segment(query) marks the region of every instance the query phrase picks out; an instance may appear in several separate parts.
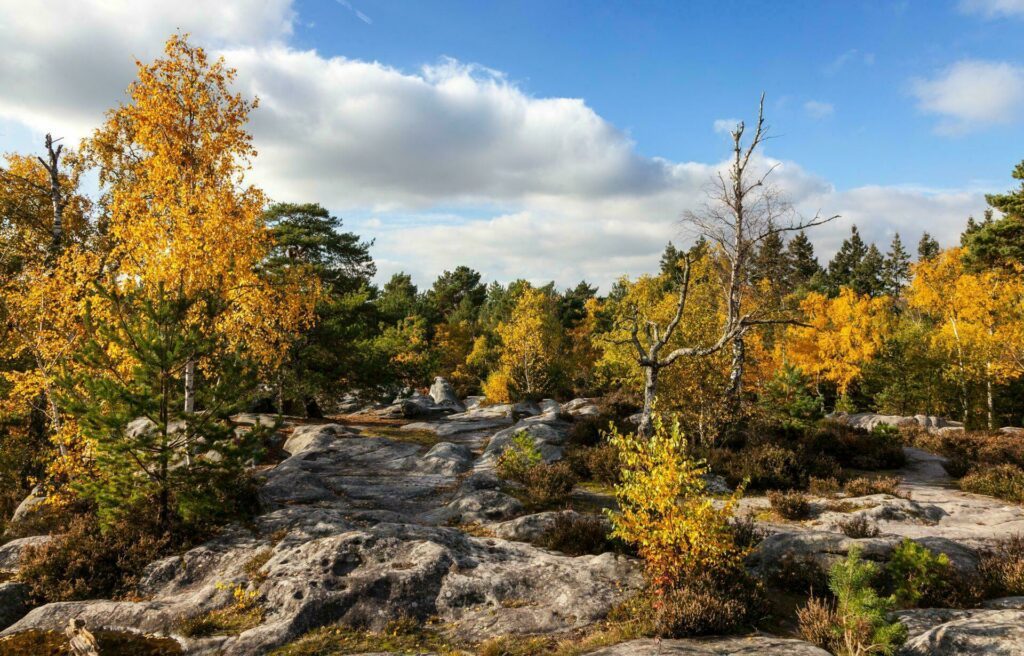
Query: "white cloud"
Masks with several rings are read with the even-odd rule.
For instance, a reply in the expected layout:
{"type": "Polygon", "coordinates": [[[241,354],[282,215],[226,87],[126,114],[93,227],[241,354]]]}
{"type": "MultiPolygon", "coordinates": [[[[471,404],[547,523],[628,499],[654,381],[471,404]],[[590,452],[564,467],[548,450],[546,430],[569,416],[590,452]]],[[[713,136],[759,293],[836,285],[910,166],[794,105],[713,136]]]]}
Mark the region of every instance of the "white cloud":
{"type": "Polygon", "coordinates": [[[723,119],[718,119],[713,122],[713,128],[714,132],[724,134],[730,134],[736,127],[740,121],[740,119],[730,118],[725,118],[723,119]]]}
{"type": "Polygon", "coordinates": [[[808,100],[803,106],[806,113],[813,119],[820,120],[829,117],[834,114],[834,106],[830,103],[813,100],[808,100]]]}
{"type": "MultiPolygon", "coordinates": [[[[583,278],[606,285],[620,274],[652,270],[667,240],[681,241],[679,215],[703,201],[702,188],[721,164],[673,161],[639,155],[631,139],[578,98],[533,97],[499,72],[450,60],[411,71],[289,47],[288,38],[296,17],[288,0],[223,0],[215,6],[205,2],[141,3],[92,0],[34,3],[0,0],[0,37],[9,56],[0,60],[0,117],[37,130],[54,130],[74,141],[98,123],[103,110],[117,103],[134,74],[133,58],[153,59],[167,35],[179,28],[221,53],[238,69],[240,90],[262,99],[251,126],[259,153],[252,176],[277,200],[319,201],[377,242],[373,250],[383,276],[404,268],[423,282],[461,262],[477,267],[490,279],[554,279],[564,286],[583,278]]],[[[856,220],[866,237],[888,241],[887,231],[898,225],[907,243],[925,229],[951,242],[967,214],[984,206],[981,194],[875,187],[843,191],[788,160],[772,175],[804,213],[844,214],[843,222],[810,233],[827,257],[856,220]]],[[[732,129],[738,121],[723,119],[714,123],[715,130],[732,129]]],[[[762,167],[776,160],[758,160],[762,167]]]]}
{"type": "Polygon", "coordinates": [[[989,19],[1001,17],[1024,17],[1024,0],[961,0],[959,4],[960,9],[965,13],[974,14],[979,14],[989,19]]]}
{"type": "Polygon", "coordinates": [[[931,79],[920,79],[912,81],[912,90],[922,111],[944,117],[936,127],[937,131],[944,134],[958,134],[996,124],[1019,122],[1024,105],[1024,68],[1005,62],[996,62],[976,60],[963,60],[955,63],[931,79]]]}

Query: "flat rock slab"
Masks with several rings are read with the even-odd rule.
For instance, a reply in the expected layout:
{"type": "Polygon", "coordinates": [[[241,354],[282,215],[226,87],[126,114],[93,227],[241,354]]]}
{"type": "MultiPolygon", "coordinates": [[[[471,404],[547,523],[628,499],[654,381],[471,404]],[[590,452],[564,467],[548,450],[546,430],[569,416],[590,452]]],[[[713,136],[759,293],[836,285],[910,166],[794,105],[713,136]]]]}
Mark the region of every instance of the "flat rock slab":
{"type": "Polygon", "coordinates": [[[919,635],[911,637],[905,644],[900,653],[904,656],[1019,656],[1024,653],[1024,610],[984,610],[980,611],[964,611],[970,615],[943,623],[919,635]]]}
{"type": "Polygon", "coordinates": [[[804,641],[766,636],[748,636],[704,639],[658,640],[636,640],[623,643],[592,652],[587,656],[830,656],[828,652],[804,641]]]}

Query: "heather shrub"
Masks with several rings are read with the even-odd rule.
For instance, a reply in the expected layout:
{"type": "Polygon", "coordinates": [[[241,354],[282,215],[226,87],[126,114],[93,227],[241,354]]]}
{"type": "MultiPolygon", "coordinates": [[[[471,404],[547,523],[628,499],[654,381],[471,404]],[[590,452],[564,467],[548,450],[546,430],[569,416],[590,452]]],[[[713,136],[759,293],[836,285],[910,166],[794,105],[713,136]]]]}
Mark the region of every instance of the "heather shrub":
{"type": "Polygon", "coordinates": [[[121,597],[132,594],[139,577],[147,565],[166,554],[171,544],[171,536],[158,534],[147,521],[145,514],[140,513],[138,518],[117,520],[106,531],[101,529],[94,517],[83,515],[71,520],[66,531],[41,545],[28,547],[21,556],[19,577],[28,587],[30,597],[40,603],[81,600],[106,597],[121,597]]]}
{"type": "Polygon", "coordinates": [[[840,491],[841,487],[839,480],[835,477],[822,478],[813,476],[809,478],[808,491],[812,494],[823,497],[830,497],[834,496],[840,491]]]}
{"type": "Polygon", "coordinates": [[[576,448],[569,453],[568,459],[574,470],[581,479],[592,480],[607,485],[613,485],[618,482],[619,472],[619,458],[617,450],[609,444],[601,444],[594,446],[576,448]]]}
{"type": "Polygon", "coordinates": [[[839,623],[834,604],[822,598],[811,597],[805,605],[797,610],[797,618],[800,635],[807,641],[832,653],[836,653],[838,637],[836,629],[839,623]]]}
{"type": "Polygon", "coordinates": [[[983,494],[1016,503],[1024,503],[1024,470],[1015,465],[1007,464],[983,466],[973,470],[959,481],[959,485],[962,490],[974,493],[983,494]]]}
{"type": "Polygon", "coordinates": [[[845,520],[841,520],[836,527],[847,537],[857,539],[872,538],[880,535],[880,529],[864,515],[857,514],[845,520]]]}
{"type": "Polygon", "coordinates": [[[528,503],[535,506],[544,507],[562,503],[569,497],[578,479],[569,464],[563,461],[549,464],[543,462],[536,464],[526,470],[518,480],[524,485],[524,492],[528,503]]]}
{"type": "Polygon", "coordinates": [[[574,556],[589,554],[598,554],[612,550],[613,545],[608,536],[609,529],[606,523],[599,517],[591,515],[572,513],[561,513],[556,517],[553,525],[540,538],[537,544],[544,548],[559,551],[574,556]]]}
{"type": "Polygon", "coordinates": [[[902,492],[899,488],[900,479],[898,477],[882,476],[877,477],[859,477],[852,479],[846,483],[845,490],[849,495],[854,497],[865,496],[876,494],[886,494],[899,497],[906,497],[906,493],[902,492]]]}
{"type": "Polygon", "coordinates": [[[807,479],[806,471],[797,453],[791,449],[772,444],[760,444],[737,450],[723,448],[711,449],[708,456],[714,470],[724,476],[731,487],[746,481],[748,490],[788,489],[800,489],[805,487],[807,479]]]}
{"type": "Polygon", "coordinates": [[[766,581],[771,585],[782,590],[806,593],[827,588],[827,574],[813,557],[808,554],[785,553],[778,559],[766,573],[766,581]]]}
{"type": "Polygon", "coordinates": [[[809,518],[811,514],[811,506],[808,496],[801,492],[792,490],[787,492],[783,492],[773,491],[768,493],[769,501],[774,512],[784,519],[793,520],[800,520],[809,518]]]}
{"type": "Polygon", "coordinates": [[[998,542],[981,552],[978,568],[978,576],[981,588],[981,595],[987,598],[1024,595],[1024,535],[1015,535],[998,542]]]}
{"type": "Polygon", "coordinates": [[[654,603],[653,628],[656,635],[668,638],[677,638],[728,633],[756,622],[762,614],[763,592],[757,581],[750,576],[740,567],[729,572],[694,576],[672,588],[654,603]]]}

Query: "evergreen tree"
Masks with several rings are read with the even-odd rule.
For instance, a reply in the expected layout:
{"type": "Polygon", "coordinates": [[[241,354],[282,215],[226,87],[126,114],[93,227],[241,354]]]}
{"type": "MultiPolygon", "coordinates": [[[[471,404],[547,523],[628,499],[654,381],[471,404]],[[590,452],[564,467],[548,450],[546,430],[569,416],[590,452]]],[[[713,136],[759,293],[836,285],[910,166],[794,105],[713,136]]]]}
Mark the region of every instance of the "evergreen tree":
{"type": "Polygon", "coordinates": [[[750,278],[753,283],[766,280],[781,288],[785,287],[789,270],[788,255],[785,242],[779,232],[770,232],[760,243],[751,261],[750,268],[750,278]]]}
{"type": "Polygon", "coordinates": [[[905,286],[910,278],[910,267],[911,259],[909,254],[904,247],[898,233],[893,236],[883,267],[882,281],[883,285],[883,292],[895,298],[900,297],[905,286]]]}
{"type": "Polygon", "coordinates": [[[832,296],[837,294],[840,288],[844,286],[855,288],[855,280],[858,276],[858,269],[869,250],[860,236],[855,224],[851,229],[851,234],[842,244],[839,250],[829,263],[827,275],[829,290],[832,296]]]}
{"type": "Polygon", "coordinates": [[[664,250],[660,260],[659,268],[662,275],[669,274],[674,274],[678,271],[679,263],[682,260],[684,253],[675,247],[673,243],[669,242],[664,250]]]}
{"type": "Polygon", "coordinates": [[[321,401],[342,393],[351,387],[368,385],[371,377],[377,373],[370,350],[358,347],[361,341],[371,338],[377,322],[377,314],[371,301],[376,291],[369,283],[376,270],[368,249],[370,245],[353,233],[340,231],[341,221],[318,204],[274,204],[263,215],[274,234],[274,246],[264,266],[273,277],[282,276],[289,270],[301,267],[320,281],[322,292],[316,307],[313,325],[291,344],[276,373],[277,398],[274,406],[280,412],[292,414],[303,412],[310,416],[321,416],[321,401]]]}
{"type": "Polygon", "coordinates": [[[249,360],[223,337],[196,329],[197,314],[210,321],[226,313],[223,300],[212,294],[187,295],[180,289],[167,294],[161,286],[156,294],[136,288],[117,289],[98,287],[98,294],[115,310],[117,322],[94,321],[89,310],[85,316],[86,337],[78,357],[84,366],[61,382],[64,400],[77,419],[80,430],[93,444],[96,475],[80,482],[81,492],[95,503],[102,523],[108,524],[140,508],[153,508],[158,527],[169,533],[182,523],[195,524],[236,515],[245,498],[245,463],[254,456],[265,428],[237,431],[229,419],[255,390],[255,372],[249,360]],[[187,361],[196,359],[204,383],[196,386],[196,412],[185,412],[183,379],[187,361]]]}
{"type": "Polygon", "coordinates": [[[574,288],[565,290],[558,300],[560,321],[563,327],[568,330],[577,326],[586,313],[585,307],[587,301],[596,295],[597,287],[589,285],[586,281],[582,281],[574,288]]]}
{"type": "Polygon", "coordinates": [[[394,273],[384,287],[375,302],[382,321],[387,325],[392,325],[418,312],[419,299],[417,286],[413,283],[410,275],[403,272],[394,273]]]}
{"type": "Polygon", "coordinates": [[[924,232],[919,242],[917,250],[919,262],[927,261],[932,259],[940,253],[941,249],[939,244],[928,232],[924,232]]]}
{"type": "Polygon", "coordinates": [[[965,245],[968,250],[968,264],[973,268],[1012,267],[1024,264],[1024,160],[1014,168],[1012,178],[1022,181],[1019,187],[1004,194],[991,194],[986,196],[987,202],[995,209],[1003,213],[1004,217],[981,226],[966,238],[965,245]]]}
{"type": "Polygon", "coordinates": [[[796,288],[808,286],[815,275],[820,273],[822,269],[814,252],[813,245],[804,232],[800,231],[788,242],[786,250],[786,262],[788,266],[787,279],[792,286],[796,288]]]}
{"type": "Polygon", "coordinates": [[[885,258],[877,247],[873,244],[868,247],[864,256],[855,268],[851,287],[859,294],[864,294],[874,297],[884,293],[884,280],[885,258]]]}
{"type": "Polygon", "coordinates": [[[470,317],[461,317],[465,319],[475,319],[477,311],[486,298],[486,286],[481,283],[481,274],[469,267],[460,265],[453,271],[445,271],[435,281],[432,287],[424,296],[425,310],[432,324],[438,323],[461,309],[460,316],[469,313],[470,317]]]}

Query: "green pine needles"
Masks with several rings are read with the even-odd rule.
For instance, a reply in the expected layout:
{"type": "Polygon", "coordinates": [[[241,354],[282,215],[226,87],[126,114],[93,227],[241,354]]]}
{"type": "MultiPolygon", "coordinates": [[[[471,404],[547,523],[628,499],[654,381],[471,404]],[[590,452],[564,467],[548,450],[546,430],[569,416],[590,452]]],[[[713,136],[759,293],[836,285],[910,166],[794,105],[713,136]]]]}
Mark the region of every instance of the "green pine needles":
{"type": "Polygon", "coordinates": [[[219,332],[202,329],[215,324],[224,311],[224,303],[212,294],[188,296],[180,288],[169,294],[161,285],[155,295],[127,286],[123,289],[98,288],[104,309],[113,315],[96,321],[90,308],[85,315],[86,339],[77,357],[79,365],[61,383],[65,403],[92,446],[96,475],[79,483],[81,496],[95,503],[101,524],[108,525],[139,508],[152,508],[158,525],[163,531],[237,516],[256,497],[247,494],[245,463],[255,457],[266,428],[238,429],[228,420],[252,390],[255,380],[252,362],[226,342],[219,332]],[[193,367],[194,412],[185,412],[185,371],[193,367]]]}

